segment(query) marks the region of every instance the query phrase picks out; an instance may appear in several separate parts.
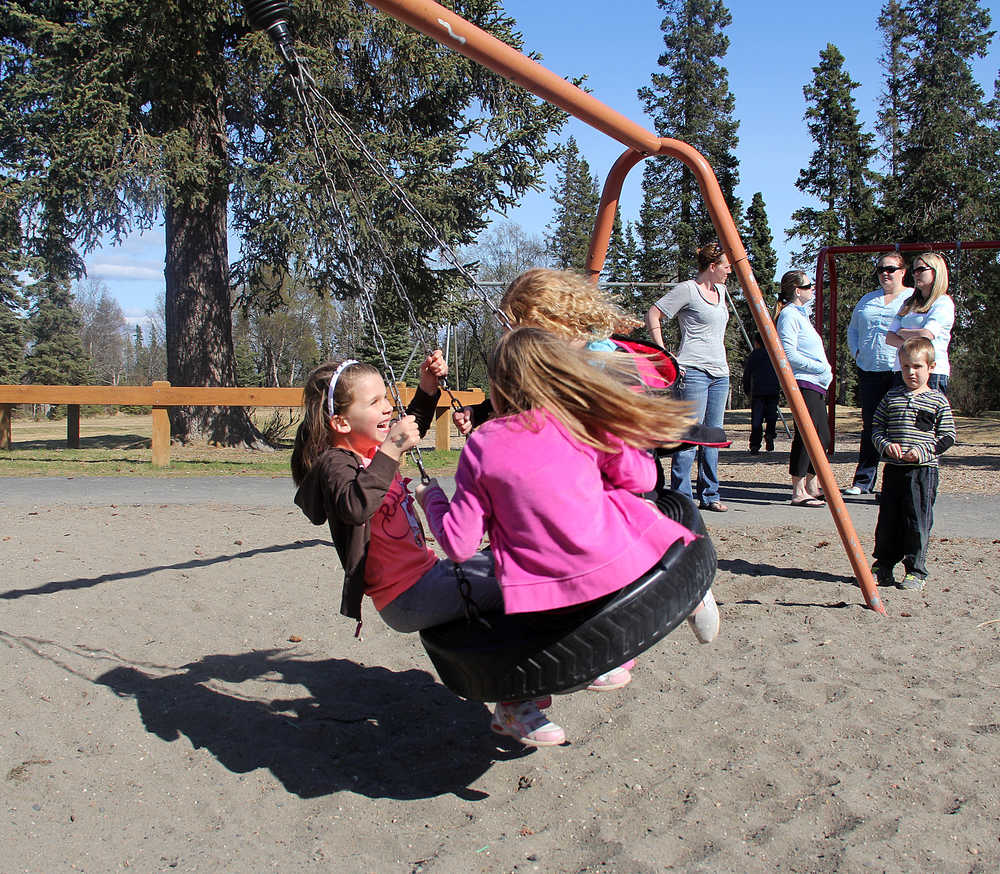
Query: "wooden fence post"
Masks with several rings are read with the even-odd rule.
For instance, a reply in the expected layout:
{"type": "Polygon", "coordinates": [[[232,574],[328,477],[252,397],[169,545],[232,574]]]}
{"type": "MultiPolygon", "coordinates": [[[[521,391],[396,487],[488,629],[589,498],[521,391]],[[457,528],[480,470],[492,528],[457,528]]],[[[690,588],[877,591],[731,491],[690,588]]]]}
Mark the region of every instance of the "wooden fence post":
{"type": "Polygon", "coordinates": [[[0,407],[0,449],[4,450],[8,450],[12,449],[12,415],[13,405],[9,404],[2,404],[0,407]]]}
{"type": "MultiPolygon", "coordinates": [[[[168,407],[154,404],[152,408],[152,439],[151,446],[153,467],[161,468],[169,466],[170,456],[170,425],[168,411],[168,407]]],[[[169,381],[155,381],[151,384],[153,389],[164,389],[170,387],[169,381]]]]}
{"type": "Polygon", "coordinates": [[[67,404],[67,447],[71,449],[80,449],[80,404],[67,404]]]}
{"type": "Polygon", "coordinates": [[[435,426],[436,430],[436,450],[450,450],[450,445],[452,410],[450,406],[438,407],[435,426]]]}

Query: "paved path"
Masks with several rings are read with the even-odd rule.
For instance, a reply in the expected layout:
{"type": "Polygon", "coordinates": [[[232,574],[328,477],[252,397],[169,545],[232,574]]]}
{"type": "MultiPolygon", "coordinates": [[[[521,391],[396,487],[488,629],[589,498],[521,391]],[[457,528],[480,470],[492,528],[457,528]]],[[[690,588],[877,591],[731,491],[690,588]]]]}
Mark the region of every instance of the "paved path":
{"type": "MultiPolygon", "coordinates": [[[[289,477],[247,477],[154,478],[134,477],[79,477],[0,478],[0,506],[21,507],[57,505],[100,506],[105,505],[214,504],[288,507],[292,502],[294,487],[289,477]]],[[[831,515],[826,509],[811,509],[790,507],[787,486],[734,482],[723,484],[723,496],[730,509],[728,513],[704,513],[710,528],[767,527],[793,525],[814,530],[834,530],[831,515]]],[[[934,533],[938,536],[961,536],[992,539],[1000,538],[1000,497],[941,494],[936,501],[934,533]]],[[[878,506],[870,495],[844,499],[858,532],[874,532],[878,506]]],[[[450,493],[454,488],[453,478],[440,478],[441,485],[450,493]]]]}

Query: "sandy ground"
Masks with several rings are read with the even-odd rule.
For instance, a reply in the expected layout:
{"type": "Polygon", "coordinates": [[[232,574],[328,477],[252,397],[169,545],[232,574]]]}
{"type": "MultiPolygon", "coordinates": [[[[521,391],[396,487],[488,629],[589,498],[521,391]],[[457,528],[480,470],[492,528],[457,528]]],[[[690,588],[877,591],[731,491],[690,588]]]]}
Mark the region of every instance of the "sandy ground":
{"type": "MultiPolygon", "coordinates": [[[[933,579],[922,594],[883,589],[888,619],[865,609],[838,540],[815,516],[740,524],[738,512],[707,518],[720,558],[716,587],[724,625],[716,643],[701,647],[683,626],[640,659],[633,684],[619,692],[559,696],[550,712],[570,738],[565,747],[533,751],[491,736],[486,705],[458,699],[438,683],[417,637],[392,633],[369,607],[362,642],[336,610],[342,572],[324,529],[311,527],[291,505],[100,502],[78,479],[76,503],[0,503],[0,765],[5,809],[0,831],[0,872],[218,871],[473,872],[996,872],[1000,859],[1000,534],[969,539],[944,528],[931,544],[933,579]]],[[[784,483],[784,458],[752,459],[734,447],[723,471],[734,492],[784,483]]],[[[947,470],[990,492],[998,473],[996,443],[985,442],[947,470]]]]}

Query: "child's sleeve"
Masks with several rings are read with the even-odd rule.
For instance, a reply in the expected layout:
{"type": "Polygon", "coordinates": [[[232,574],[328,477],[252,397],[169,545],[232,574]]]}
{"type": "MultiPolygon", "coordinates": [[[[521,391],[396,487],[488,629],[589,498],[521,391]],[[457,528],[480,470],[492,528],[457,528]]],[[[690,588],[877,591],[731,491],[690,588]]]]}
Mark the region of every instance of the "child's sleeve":
{"type": "Polygon", "coordinates": [[[889,407],[888,402],[888,397],[883,397],[878,406],[873,417],[872,434],[872,443],[880,456],[884,455],[886,448],[891,442],[888,438],[887,427],[889,407]]]}
{"type": "Polygon", "coordinates": [[[940,455],[956,443],[957,439],[957,433],[953,415],[949,402],[945,399],[936,421],[936,441],[934,449],[935,454],[940,455]]]}
{"type": "Polygon", "coordinates": [[[383,453],[377,452],[368,467],[341,464],[330,470],[327,481],[333,515],[342,522],[353,525],[362,525],[375,514],[384,499],[398,470],[398,462],[383,453]]]}
{"type": "Polygon", "coordinates": [[[456,473],[456,491],[451,503],[440,487],[428,488],[420,500],[432,534],[449,558],[459,563],[467,560],[478,551],[485,532],[486,520],[490,514],[488,499],[477,486],[478,475],[475,471],[471,453],[463,450],[456,473]]]}
{"type": "Polygon", "coordinates": [[[406,413],[415,417],[421,437],[425,435],[432,423],[437,404],[437,400],[440,396],[440,390],[432,396],[425,392],[418,386],[415,391],[414,396],[407,408],[406,413]]]}
{"type": "Polygon", "coordinates": [[[656,484],[656,460],[647,452],[621,443],[621,451],[617,453],[601,452],[597,460],[605,482],[613,488],[619,488],[636,493],[644,493],[652,490],[656,484]]]}

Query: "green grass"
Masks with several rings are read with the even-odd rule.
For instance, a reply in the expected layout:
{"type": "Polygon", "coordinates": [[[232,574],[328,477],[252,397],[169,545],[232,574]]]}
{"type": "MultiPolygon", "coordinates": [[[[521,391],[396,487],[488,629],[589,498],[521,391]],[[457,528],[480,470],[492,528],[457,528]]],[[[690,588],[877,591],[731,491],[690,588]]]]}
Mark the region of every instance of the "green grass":
{"type": "MultiPolygon", "coordinates": [[[[108,476],[183,477],[198,476],[289,476],[290,440],[274,451],[261,451],[202,445],[171,445],[170,464],[165,468],[154,468],[151,463],[151,417],[146,415],[128,415],[81,417],[80,449],[66,449],[66,420],[16,418],[12,425],[13,449],[0,451],[0,477],[57,476],[61,477],[108,476]]],[[[459,450],[443,451],[426,449],[422,451],[423,464],[430,475],[452,475],[457,464],[459,450]]],[[[412,461],[404,465],[405,474],[414,478],[420,474],[412,461]]]]}

